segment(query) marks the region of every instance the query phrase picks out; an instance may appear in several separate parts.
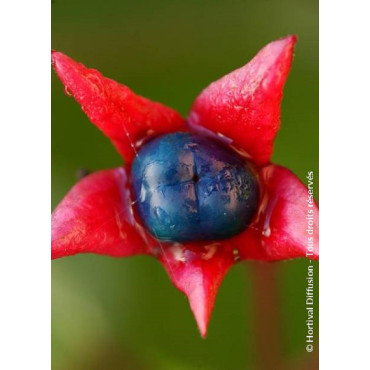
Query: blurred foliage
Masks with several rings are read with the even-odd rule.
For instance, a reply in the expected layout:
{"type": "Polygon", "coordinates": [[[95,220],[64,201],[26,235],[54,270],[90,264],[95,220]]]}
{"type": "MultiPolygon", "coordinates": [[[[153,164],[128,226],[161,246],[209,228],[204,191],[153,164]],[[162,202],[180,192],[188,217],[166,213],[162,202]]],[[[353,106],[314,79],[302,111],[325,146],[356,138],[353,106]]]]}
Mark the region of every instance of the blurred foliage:
{"type": "MultiPolygon", "coordinates": [[[[87,65],[98,69],[108,76],[124,83],[140,94],[169,105],[186,115],[195,96],[209,83],[245,63],[263,46],[274,39],[293,33],[299,36],[293,67],[285,89],[282,110],[282,127],[277,138],[273,160],[292,169],[304,181],[307,170],[315,171],[316,199],[318,192],[318,0],[197,1],[162,0],[158,1],[79,0],[55,0],[52,4],[52,47],[62,51],[87,65]]],[[[163,269],[156,260],[142,256],[122,260],[88,254],[52,261],[52,369],[250,369],[254,354],[252,323],[253,304],[248,263],[239,264],[230,271],[221,287],[206,341],[200,338],[185,297],[172,286],[163,269]]],[[[81,167],[93,170],[118,166],[122,161],[109,142],[87,119],[77,104],[63,93],[62,87],[53,73],[52,78],[52,203],[54,207],[76,181],[76,173],[81,167]]],[[[280,262],[278,282],[281,295],[281,340],[285,358],[293,360],[305,355],[306,312],[305,308],[306,260],[280,262]]],[[[315,316],[315,334],[317,339],[318,320],[315,316]]]]}

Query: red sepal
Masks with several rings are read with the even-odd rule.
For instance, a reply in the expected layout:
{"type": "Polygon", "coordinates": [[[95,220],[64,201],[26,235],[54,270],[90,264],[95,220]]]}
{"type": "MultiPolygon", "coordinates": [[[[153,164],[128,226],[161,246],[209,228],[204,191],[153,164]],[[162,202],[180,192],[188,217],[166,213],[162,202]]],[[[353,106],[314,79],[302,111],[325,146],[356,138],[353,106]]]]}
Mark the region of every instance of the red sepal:
{"type": "Polygon", "coordinates": [[[178,131],[186,129],[183,118],[174,110],[159,103],[154,102],[135,94],[127,87],[118,83],[112,79],[106,78],[97,70],[89,69],[60,52],[52,51],[52,63],[57,74],[64,85],[67,92],[73,95],[88,117],[112,142],[128,164],[134,158],[137,148],[143,140],[151,136],[178,131]]]}
{"type": "Polygon", "coordinates": [[[319,209],[305,186],[293,173],[284,167],[271,164],[261,168],[259,175],[262,193],[259,211],[255,220],[248,229],[231,239],[230,243],[239,250],[241,259],[253,259],[267,261],[272,261],[303,257],[315,260],[319,260],[319,209]],[[312,226],[312,232],[308,231],[312,226]]]}
{"type": "Polygon", "coordinates": [[[108,255],[116,257],[127,256],[142,253],[148,253],[149,245],[152,241],[145,231],[135,221],[133,214],[126,173],[123,167],[94,173],[84,178],[72,188],[52,214],[51,225],[51,236],[52,242],[51,253],[52,259],[80,253],[92,253],[108,255]]]}
{"type": "Polygon", "coordinates": [[[216,134],[220,134],[230,140],[232,145],[243,151],[258,165],[268,164],[273,150],[273,142],[280,125],[280,108],[284,85],[291,66],[294,47],[296,40],[295,36],[288,37],[272,42],[266,46],[247,64],[208,86],[197,98],[193,104],[189,118],[189,124],[192,129],[203,132],[210,131],[216,134]]]}
{"type": "Polygon", "coordinates": [[[208,243],[199,243],[175,244],[170,247],[165,246],[158,257],[161,262],[167,271],[171,280],[176,287],[186,295],[189,300],[190,306],[196,320],[200,333],[203,338],[206,336],[209,322],[218,290],[221,283],[226,273],[235,261],[235,256],[230,245],[226,240],[221,242],[208,243]]]}

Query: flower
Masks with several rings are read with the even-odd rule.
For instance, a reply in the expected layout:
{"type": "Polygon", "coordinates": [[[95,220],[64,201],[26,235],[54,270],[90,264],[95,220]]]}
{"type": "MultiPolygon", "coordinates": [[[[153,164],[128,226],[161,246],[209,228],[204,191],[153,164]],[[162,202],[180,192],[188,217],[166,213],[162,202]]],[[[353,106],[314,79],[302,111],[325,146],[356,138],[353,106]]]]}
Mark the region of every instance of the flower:
{"type": "Polygon", "coordinates": [[[143,254],[153,256],[161,262],[175,286],[187,296],[202,336],[206,334],[217,291],[228,269],[239,261],[247,259],[273,261],[307,256],[311,259],[318,259],[318,208],[304,185],[294,174],[284,167],[270,163],[274,140],[280,125],[280,106],[285,82],[290,69],[296,36],[289,36],[268,44],[247,64],[208,86],[196,99],[186,120],[170,108],[137,95],[127,87],[105,77],[96,70],[89,69],[60,52],[52,51],[52,63],[57,74],[68,92],[74,97],[88,117],[112,142],[125,161],[124,167],[99,171],[84,178],[73,187],[52,214],[52,259],[82,253],[93,253],[121,257],[143,254]],[[257,174],[260,191],[258,208],[250,225],[238,234],[223,240],[178,242],[160,241],[149,233],[139,216],[133,202],[130,170],[137,151],[147,142],[160,135],[178,132],[190,132],[205,136],[210,136],[226,143],[249,163],[257,174]],[[307,212],[309,208],[314,215],[313,234],[307,235],[307,212]],[[311,245],[310,255],[306,255],[309,237],[311,245]]]}

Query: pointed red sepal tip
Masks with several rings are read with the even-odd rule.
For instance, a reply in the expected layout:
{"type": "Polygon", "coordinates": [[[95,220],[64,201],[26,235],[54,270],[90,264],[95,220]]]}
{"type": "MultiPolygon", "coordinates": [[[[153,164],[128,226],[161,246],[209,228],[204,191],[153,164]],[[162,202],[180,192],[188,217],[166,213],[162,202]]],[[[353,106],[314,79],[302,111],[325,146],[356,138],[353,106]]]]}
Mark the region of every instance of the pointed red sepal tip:
{"type": "Polygon", "coordinates": [[[226,273],[235,261],[230,245],[226,242],[220,243],[200,244],[188,244],[184,245],[176,244],[170,247],[165,247],[164,251],[159,255],[159,259],[167,271],[171,280],[175,286],[187,296],[201,335],[204,339],[206,336],[209,322],[214,305],[215,299],[220,285],[226,273]]]}
{"type": "Polygon", "coordinates": [[[127,176],[123,168],[100,171],[87,176],[74,186],[53,212],[51,223],[51,237],[52,241],[51,252],[52,259],[82,253],[92,253],[108,255],[116,257],[127,256],[142,253],[148,253],[148,245],[152,241],[143,229],[136,223],[132,213],[131,202],[127,181],[127,176]]]}
{"type": "MultiPolygon", "coordinates": [[[[239,249],[241,259],[252,259],[268,261],[273,261],[304,257],[314,260],[319,260],[319,209],[313,198],[312,190],[308,189],[290,170],[281,166],[273,165],[267,165],[260,170],[259,176],[261,184],[262,196],[261,204],[255,221],[250,227],[229,241],[239,249]]],[[[314,182],[308,173],[307,183],[314,182]]]]}
{"type": "Polygon", "coordinates": [[[280,108],[283,92],[283,88],[291,66],[296,37],[294,35],[272,42],[266,46],[246,65],[234,71],[208,86],[196,99],[191,109],[189,120],[190,127],[196,131],[216,133],[231,140],[232,145],[245,152],[256,164],[261,165],[269,163],[273,148],[274,139],[280,126],[280,108]]]}
{"type": "Polygon", "coordinates": [[[82,64],[75,61],[63,53],[52,50],[51,55],[52,64],[67,93],[74,97],[88,117],[112,142],[128,164],[134,157],[136,152],[144,140],[152,136],[186,129],[183,118],[174,110],[164,105],[149,100],[134,93],[127,87],[111,79],[105,77],[96,70],[87,68],[82,64]]]}

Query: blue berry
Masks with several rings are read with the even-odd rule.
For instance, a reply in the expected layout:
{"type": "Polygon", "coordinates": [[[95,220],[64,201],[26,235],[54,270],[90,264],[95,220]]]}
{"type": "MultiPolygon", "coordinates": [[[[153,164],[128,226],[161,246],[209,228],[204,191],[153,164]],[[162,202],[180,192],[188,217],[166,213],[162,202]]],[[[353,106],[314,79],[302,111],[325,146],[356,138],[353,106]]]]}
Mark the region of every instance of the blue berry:
{"type": "Polygon", "coordinates": [[[132,180],[135,199],[135,205],[143,222],[151,234],[158,239],[181,242],[185,241],[214,240],[226,238],[238,233],[247,227],[251,221],[257,209],[259,193],[257,180],[248,167],[244,159],[236,153],[219,142],[200,136],[187,133],[176,133],[162,136],[154,139],[142,147],[133,163],[132,170],[132,180]]]}

